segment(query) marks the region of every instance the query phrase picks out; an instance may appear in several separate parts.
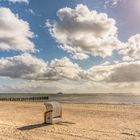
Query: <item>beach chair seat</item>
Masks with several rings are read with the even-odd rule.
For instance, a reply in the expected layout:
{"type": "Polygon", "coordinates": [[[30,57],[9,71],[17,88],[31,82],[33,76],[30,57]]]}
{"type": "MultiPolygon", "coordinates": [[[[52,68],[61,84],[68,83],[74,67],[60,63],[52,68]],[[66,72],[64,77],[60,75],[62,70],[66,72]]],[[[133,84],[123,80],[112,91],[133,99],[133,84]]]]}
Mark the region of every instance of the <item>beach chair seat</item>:
{"type": "Polygon", "coordinates": [[[56,102],[45,102],[44,104],[46,108],[46,112],[44,114],[44,123],[53,124],[58,123],[62,121],[62,108],[60,103],[56,102]]]}

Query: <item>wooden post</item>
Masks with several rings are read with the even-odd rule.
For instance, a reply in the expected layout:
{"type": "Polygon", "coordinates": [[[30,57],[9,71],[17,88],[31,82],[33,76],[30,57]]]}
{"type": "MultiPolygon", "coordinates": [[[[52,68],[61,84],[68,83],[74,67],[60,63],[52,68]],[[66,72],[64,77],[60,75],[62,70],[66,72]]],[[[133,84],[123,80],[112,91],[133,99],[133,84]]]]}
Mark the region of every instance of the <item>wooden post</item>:
{"type": "Polygon", "coordinates": [[[46,112],[44,112],[44,124],[46,124],[46,112]]]}

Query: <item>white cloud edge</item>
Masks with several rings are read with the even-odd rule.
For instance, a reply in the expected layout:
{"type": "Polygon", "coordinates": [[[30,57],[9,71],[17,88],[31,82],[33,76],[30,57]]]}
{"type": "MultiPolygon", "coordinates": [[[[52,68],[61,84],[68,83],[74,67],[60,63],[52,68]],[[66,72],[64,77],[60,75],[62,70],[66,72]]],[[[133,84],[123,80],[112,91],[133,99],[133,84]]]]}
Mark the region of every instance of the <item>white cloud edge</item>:
{"type": "Polygon", "coordinates": [[[0,21],[1,19],[0,26],[0,50],[7,51],[12,51],[29,52],[33,52],[37,51],[34,44],[31,40],[35,36],[33,32],[31,32],[30,26],[28,22],[21,19],[8,8],[2,7],[0,7],[0,21]]]}
{"type": "Polygon", "coordinates": [[[29,0],[8,0],[6,1],[11,2],[15,4],[16,3],[24,3],[29,4],[29,0]]]}

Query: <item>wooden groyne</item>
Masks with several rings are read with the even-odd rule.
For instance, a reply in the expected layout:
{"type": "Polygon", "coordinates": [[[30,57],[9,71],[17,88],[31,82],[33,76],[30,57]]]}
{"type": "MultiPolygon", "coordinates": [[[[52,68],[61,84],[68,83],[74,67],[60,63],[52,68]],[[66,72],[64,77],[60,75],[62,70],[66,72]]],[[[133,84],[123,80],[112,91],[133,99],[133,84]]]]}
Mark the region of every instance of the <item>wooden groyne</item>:
{"type": "Polygon", "coordinates": [[[0,98],[0,101],[45,101],[49,99],[49,97],[47,96],[43,97],[10,97],[0,98]]]}

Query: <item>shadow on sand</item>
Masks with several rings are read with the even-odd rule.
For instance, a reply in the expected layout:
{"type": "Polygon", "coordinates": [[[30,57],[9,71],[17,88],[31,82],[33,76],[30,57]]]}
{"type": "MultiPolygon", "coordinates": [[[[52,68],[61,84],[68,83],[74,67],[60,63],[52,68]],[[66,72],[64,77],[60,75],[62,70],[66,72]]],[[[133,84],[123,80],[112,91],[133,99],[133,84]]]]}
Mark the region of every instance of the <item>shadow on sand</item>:
{"type": "Polygon", "coordinates": [[[17,129],[22,131],[29,130],[30,130],[43,127],[48,126],[49,126],[49,124],[39,123],[41,124],[37,124],[29,125],[18,128],[17,129]]]}
{"type": "MultiPolygon", "coordinates": [[[[29,130],[30,130],[43,127],[49,126],[52,124],[47,124],[42,123],[38,124],[35,124],[21,127],[17,128],[17,129],[22,131],[29,130]]],[[[62,122],[54,125],[62,125],[66,126],[71,125],[76,123],[70,122],[62,122]]]]}

